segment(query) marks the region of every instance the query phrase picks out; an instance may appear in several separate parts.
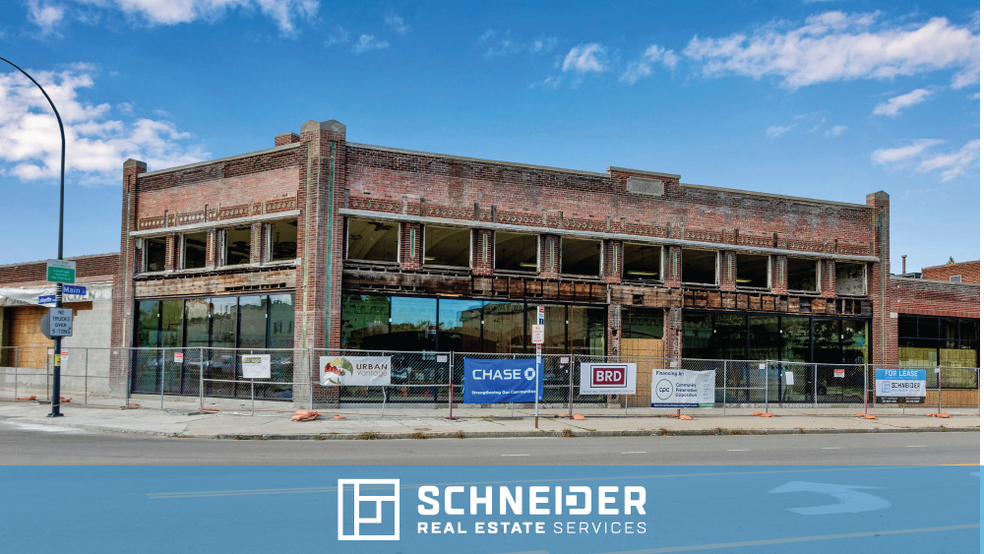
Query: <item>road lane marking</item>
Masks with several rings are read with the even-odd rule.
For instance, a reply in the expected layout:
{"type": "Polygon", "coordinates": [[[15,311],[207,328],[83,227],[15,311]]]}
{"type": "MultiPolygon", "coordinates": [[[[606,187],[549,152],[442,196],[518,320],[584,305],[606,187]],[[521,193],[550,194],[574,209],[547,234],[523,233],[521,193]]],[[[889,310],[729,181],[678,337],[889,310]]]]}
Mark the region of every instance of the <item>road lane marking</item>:
{"type": "Polygon", "coordinates": [[[904,447],[909,448],[921,448],[926,446],[924,445],[907,445],[904,447]]]}
{"type": "Polygon", "coordinates": [[[501,454],[502,457],[528,457],[531,455],[527,453],[524,454],[501,454]]]}
{"type": "Polygon", "coordinates": [[[624,452],[621,452],[621,454],[645,454],[648,452],[644,451],[628,451],[624,452]]]}
{"type": "Polygon", "coordinates": [[[747,449],[729,449],[726,451],[731,452],[746,452],[750,450],[746,448],[747,449]]]}
{"type": "Polygon", "coordinates": [[[821,447],[821,449],[826,450],[836,450],[843,449],[843,447],[835,446],[831,446],[833,447],[821,447]]]}

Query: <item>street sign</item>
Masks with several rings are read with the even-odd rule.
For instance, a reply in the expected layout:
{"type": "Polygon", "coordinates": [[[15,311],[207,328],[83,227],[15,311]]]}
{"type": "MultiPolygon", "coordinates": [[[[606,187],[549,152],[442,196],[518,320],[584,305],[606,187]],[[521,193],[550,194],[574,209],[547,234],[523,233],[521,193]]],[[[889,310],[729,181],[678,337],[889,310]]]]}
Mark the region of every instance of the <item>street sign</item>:
{"type": "Polygon", "coordinates": [[[85,286],[77,285],[63,285],[63,294],[78,295],[84,296],[87,295],[87,289],[85,286]]]}
{"type": "Polygon", "coordinates": [[[72,336],[73,332],[73,310],[70,308],[50,308],[49,312],[42,317],[41,322],[41,331],[47,338],[52,339],[56,337],[61,337],[72,336]]]}
{"type": "Polygon", "coordinates": [[[544,335],[545,333],[544,328],[545,326],[541,324],[533,324],[532,327],[532,343],[539,345],[544,343],[544,335]]]}
{"type": "Polygon", "coordinates": [[[56,302],[56,295],[42,295],[38,297],[38,304],[44,306],[45,306],[50,304],[52,308],[56,302]]]}
{"type": "Polygon", "coordinates": [[[74,283],[76,275],[76,266],[75,262],[64,260],[47,260],[47,281],[59,283],[74,283]]]}

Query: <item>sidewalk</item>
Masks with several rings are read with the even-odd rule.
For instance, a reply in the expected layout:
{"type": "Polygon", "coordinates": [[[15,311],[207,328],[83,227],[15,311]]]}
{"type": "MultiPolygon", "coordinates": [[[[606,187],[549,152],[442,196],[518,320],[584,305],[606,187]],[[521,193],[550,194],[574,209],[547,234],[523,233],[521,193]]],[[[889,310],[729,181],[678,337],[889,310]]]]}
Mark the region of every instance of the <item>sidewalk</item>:
{"type": "Polygon", "coordinates": [[[517,408],[511,412],[516,417],[487,417],[487,411],[456,409],[454,421],[441,416],[445,413],[431,409],[404,409],[399,413],[382,417],[378,408],[348,408],[323,412],[320,419],[302,422],[292,421],[289,413],[279,412],[222,411],[201,413],[192,408],[155,409],[63,404],[61,410],[63,417],[49,419],[50,405],[34,402],[0,402],[0,421],[71,428],[100,432],[132,433],[155,436],[223,439],[290,440],[448,438],[558,436],[701,435],[864,433],[882,432],[980,432],[980,419],[975,408],[955,408],[949,411],[950,418],[926,417],[935,410],[927,408],[908,408],[905,414],[879,412],[876,420],[856,417],[850,407],[822,409],[821,415],[814,415],[812,408],[773,408],[776,417],[753,416],[754,408],[727,408],[727,416],[721,408],[683,411],[693,420],[682,420],[654,410],[638,416],[620,417],[586,415],[588,419],[576,420],[557,416],[558,410],[541,408],[538,427],[534,427],[533,409],[517,408]]]}

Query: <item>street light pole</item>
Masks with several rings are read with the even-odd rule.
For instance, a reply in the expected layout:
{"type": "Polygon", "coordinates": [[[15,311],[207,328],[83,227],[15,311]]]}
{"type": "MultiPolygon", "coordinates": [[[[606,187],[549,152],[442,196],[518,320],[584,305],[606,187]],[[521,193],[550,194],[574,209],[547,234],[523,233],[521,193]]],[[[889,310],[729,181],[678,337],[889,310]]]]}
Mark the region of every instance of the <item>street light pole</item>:
{"type": "MultiPolygon", "coordinates": [[[[57,119],[61,136],[61,161],[60,176],[57,260],[63,260],[64,200],[66,143],[64,127],[59,113],[48,94],[38,82],[23,69],[7,59],[0,57],[0,60],[12,66],[23,74],[39,88],[51,107],[57,119]]],[[[61,337],[57,335],[54,339],[54,358],[51,403],[51,412],[47,417],[60,417],[60,389],[61,351],[61,337]]],[[[63,287],[61,282],[56,282],[55,307],[62,308],[62,299],[63,287]]]]}

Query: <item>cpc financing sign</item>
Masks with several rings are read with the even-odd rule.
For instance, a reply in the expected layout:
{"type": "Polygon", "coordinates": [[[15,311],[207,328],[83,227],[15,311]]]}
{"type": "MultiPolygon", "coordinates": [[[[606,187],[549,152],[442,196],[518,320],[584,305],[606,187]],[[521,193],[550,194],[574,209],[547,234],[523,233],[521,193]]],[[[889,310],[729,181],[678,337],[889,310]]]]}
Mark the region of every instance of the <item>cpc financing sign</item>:
{"type": "Polygon", "coordinates": [[[636,363],[620,364],[581,363],[580,382],[580,395],[607,394],[634,394],[636,390],[636,363]]]}
{"type": "Polygon", "coordinates": [[[537,390],[541,401],[543,396],[543,371],[537,371],[536,359],[477,359],[465,358],[464,363],[464,387],[463,402],[483,404],[516,402],[521,403],[531,403],[535,401],[537,390]]]}

